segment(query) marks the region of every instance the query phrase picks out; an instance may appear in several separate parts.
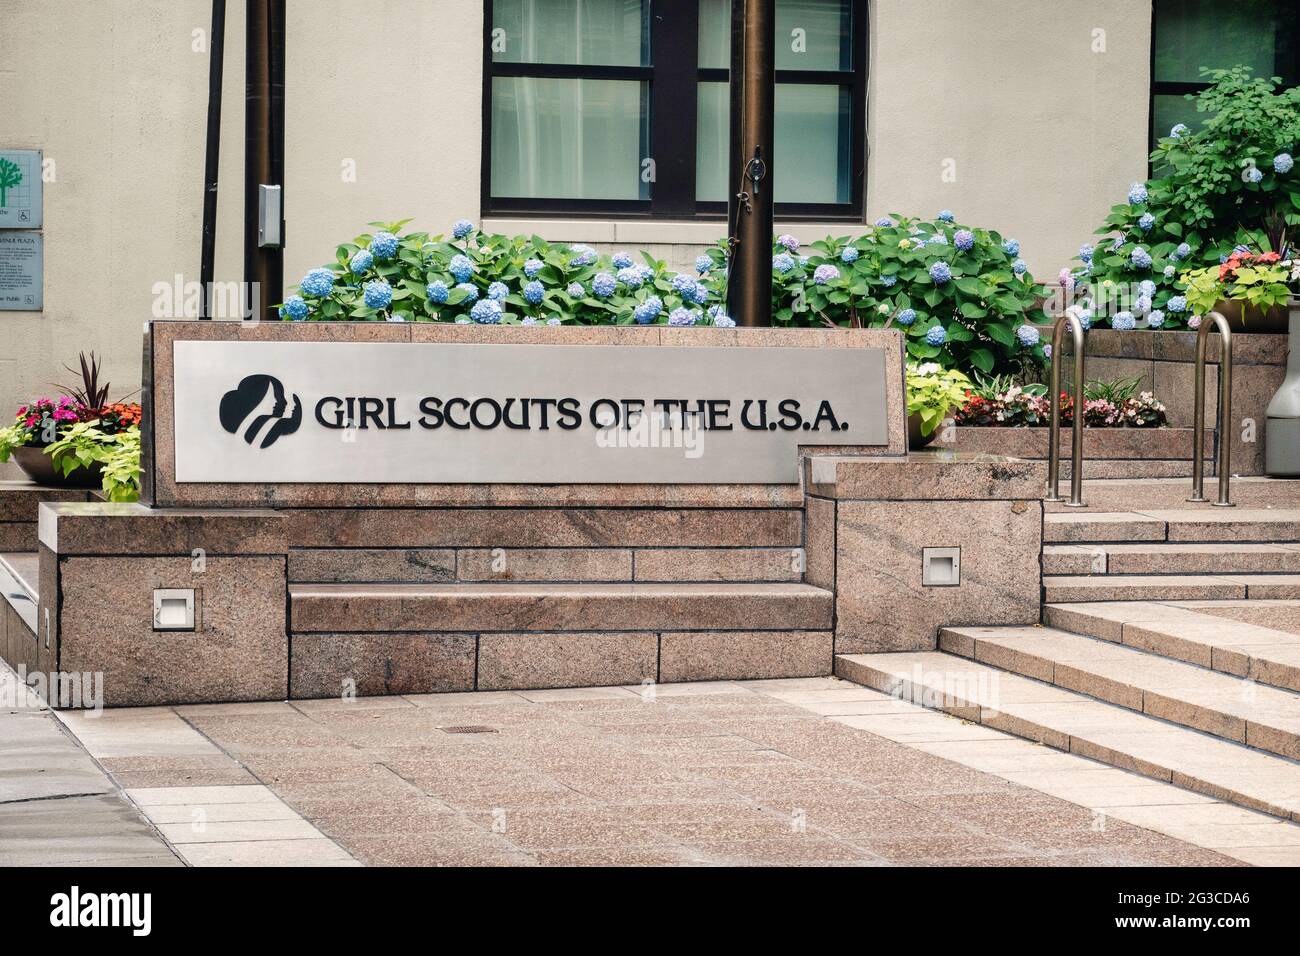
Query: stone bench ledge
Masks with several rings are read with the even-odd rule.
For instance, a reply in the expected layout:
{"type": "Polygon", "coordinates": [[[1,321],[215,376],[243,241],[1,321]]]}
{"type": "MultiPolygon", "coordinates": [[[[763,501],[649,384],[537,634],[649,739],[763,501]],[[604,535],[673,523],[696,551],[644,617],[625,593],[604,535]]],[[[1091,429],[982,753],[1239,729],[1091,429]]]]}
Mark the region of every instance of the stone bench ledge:
{"type": "Polygon", "coordinates": [[[212,554],[281,555],[287,552],[287,520],[277,511],[257,509],[157,509],[138,504],[97,502],[41,503],[37,530],[40,544],[58,555],[191,555],[197,550],[212,554]]]}
{"type": "Polygon", "coordinates": [[[818,456],[807,460],[807,485],[812,495],[836,499],[919,501],[930,500],[1040,500],[1044,494],[1047,472],[1046,463],[997,455],[932,450],[896,457],[818,456]]]}

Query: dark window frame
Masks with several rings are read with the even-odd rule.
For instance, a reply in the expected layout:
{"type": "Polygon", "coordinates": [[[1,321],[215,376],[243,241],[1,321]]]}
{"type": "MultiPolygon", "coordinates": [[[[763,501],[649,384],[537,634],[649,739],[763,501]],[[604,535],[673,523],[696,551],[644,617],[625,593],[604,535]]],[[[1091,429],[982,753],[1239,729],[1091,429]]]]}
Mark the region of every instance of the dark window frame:
{"type": "MultiPolygon", "coordinates": [[[[595,216],[655,220],[726,220],[726,203],[696,200],[698,82],[728,81],[729,69],[698,67],[698,0],[649,0],[651,66],[592,66],[494,62],[492,58],[493,0],[484,0],[481,186],[482,216],[525,218],[589,218],[595,216]],[[655,161],[655,178],[649,200],[549,199],[493,196],[491,189],[492,80],[505,76],[649,81],[650,155],[655,161]]],[[[852,24],[852,71],[776,71],[776,82],[833,85],[849,89],[851,117],[849,155],[850,202],[842,204],[780,203],[774,209],[775,218],[861,221],[863,214],[867,165],[866,97],[869,67],[869,0],[850,0],[852,24]]]]}
{"type": "MultiPolygon", "coordinates": [[[[1153,0],[1151,19],[1151,39],[1149,65],[1150,87],[1148,122],[1148,153],[1155,150],[1159,139],[1168,135],[1169,130],[1159,131],[1155,130],[1156,96],[1195,94],[1209,88],[1211,84],[1200,81],[1158,81],[1156,75],[1156,55],[1161,5],[1166,0],[1153,0]]],[[[1283,48],[1291,53],[1284,61],[1281,68],[1275,67],[1271,74],[1295,77],[1300,83],[1300,36],[1300,26],[1283,16],[1280,21],[1283,30],[1290,29],[1294,35],[1290,44],[1283,48]]],[[[1154,171],[1148,163],[1148,175],[1153,175],[1154,171]]]]}

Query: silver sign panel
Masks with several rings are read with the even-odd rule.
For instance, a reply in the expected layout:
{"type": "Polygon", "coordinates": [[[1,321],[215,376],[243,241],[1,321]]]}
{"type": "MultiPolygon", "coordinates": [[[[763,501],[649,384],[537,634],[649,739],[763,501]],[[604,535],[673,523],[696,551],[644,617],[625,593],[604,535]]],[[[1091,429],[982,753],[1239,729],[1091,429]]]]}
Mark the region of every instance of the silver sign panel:
{"type": "Polygon", "coordinates": [[[176,481],[182,482],[267,483],[797,483],[797,445],[885,445],[888,441],[884,351],[874,348],[655,347],[493,344],[243,342],[178,341],[174,344],[176,481]]]}

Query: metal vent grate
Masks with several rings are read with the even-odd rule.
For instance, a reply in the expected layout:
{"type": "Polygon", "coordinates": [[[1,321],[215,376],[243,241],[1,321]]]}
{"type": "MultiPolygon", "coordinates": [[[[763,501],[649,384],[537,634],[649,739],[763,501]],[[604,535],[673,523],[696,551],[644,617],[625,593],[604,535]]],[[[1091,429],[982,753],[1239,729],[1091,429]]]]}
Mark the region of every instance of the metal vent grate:
{"type": "Polygon", "coordinates": [[[448,734],[469,734],[494,733],[498,732],[495,728],[484,725],[465,725],[461,726],[451,726],[439,728],[448,734]]]}

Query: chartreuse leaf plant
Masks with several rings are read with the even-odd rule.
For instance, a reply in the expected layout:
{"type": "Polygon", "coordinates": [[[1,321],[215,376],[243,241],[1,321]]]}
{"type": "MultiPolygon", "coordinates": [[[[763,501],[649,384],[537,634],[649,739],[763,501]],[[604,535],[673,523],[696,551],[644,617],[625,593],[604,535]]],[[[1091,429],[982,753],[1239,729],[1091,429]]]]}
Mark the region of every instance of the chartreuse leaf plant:
{"type": "Polygon", "coordinates": [[[973,383],[961,372],[954,369],[945,369],[936,362],[914,363],[908,362],[905,374],[908,411],[909,415],[919,415],[922,435],[928,436],[937,428],[950,411],[963,406],[973,383]]]}

